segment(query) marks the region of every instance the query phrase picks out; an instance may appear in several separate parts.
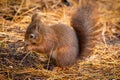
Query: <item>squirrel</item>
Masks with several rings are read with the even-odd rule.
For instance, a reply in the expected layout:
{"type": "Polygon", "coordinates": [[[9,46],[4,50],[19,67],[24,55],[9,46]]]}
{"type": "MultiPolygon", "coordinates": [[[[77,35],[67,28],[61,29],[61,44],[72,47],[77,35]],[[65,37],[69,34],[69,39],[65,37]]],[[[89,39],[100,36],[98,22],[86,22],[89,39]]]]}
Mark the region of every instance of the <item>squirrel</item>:
{"type": "Polygon", "coordinates": [[[31,22],[27,28],[25,35],[25,48],[28,50],[32,50],[36,51],[40,53],[45,53],[50,56],[54,59],[56,60],[56,64],[61,67],[64,67],[73,65],[77,60],[78,56],[80,56],[84,58],[84,56],[88,56],[90,53],[90,52],[94,47],[96,41],[97,41],[99,33],[99,31],[95,31],[100,27],[97,27],[96,24],[98,19],[97,15],[97,11],[93,8],[95,7],[91,5],[84,5],[80,7],[79,7],[77,11],[72,15],[71,20],[71,27],[68,26],[64,24],[58,23],[60,24],[55,24],[51,26],[46,26],[46,24],[41,21],[41,15],[38,14],[40,13],[35,13],[32,17],[32,18],[31,22]]]}

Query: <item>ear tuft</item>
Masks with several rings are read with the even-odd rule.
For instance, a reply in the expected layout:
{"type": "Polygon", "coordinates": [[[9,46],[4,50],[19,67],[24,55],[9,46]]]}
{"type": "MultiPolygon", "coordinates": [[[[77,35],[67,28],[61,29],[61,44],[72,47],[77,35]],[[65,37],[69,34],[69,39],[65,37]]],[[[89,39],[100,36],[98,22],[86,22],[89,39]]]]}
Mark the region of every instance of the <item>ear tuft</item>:
{"type": "Polygon", "coordinates": [[[32,17],[32,21],[36,20],[38,20],[36,21],[41,20],[41,15],[38,11],[37,13],[34,13],[32,17]]]}

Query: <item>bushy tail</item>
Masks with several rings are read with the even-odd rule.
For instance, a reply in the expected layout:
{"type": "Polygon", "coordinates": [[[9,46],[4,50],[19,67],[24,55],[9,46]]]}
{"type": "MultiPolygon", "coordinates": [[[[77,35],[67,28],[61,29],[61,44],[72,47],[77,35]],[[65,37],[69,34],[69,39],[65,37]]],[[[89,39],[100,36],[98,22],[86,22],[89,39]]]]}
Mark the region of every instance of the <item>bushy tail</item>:
{"type": "Polygon", "coordinates": [[[91,53],[91,51],[94,47],[96,43],[97,42],[99,37],[97,37],[101,34],[100,31],[101,31],[100,26],[96,26],[97,22],[98,22],[99,18],[98,12],[96,7],[98,7],[89,3],[84,3],[86,4],[81,5],[78,9],[73,15],[71,21],[71,25],[74,29],[76,32],[79,42],[79,46],[80,50],[79,48],[80,52],[80,56],[83,58],[87,56],[91,53]]]}

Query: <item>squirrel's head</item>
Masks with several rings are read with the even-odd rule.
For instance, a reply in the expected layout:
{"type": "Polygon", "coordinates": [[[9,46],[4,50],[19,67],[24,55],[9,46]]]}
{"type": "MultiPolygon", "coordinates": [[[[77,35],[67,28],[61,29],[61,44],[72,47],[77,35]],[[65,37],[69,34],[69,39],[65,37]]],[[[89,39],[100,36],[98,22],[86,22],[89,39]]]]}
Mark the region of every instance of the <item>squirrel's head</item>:
{"type": "Polygon", "coordinates": [[[44,26],[41,21],[40,15],[37,13],[33,15],[32,18],[31,22],[27,28],[25,35],[25,41],[24,39],[25,43],[25,46],[37,46],[39,43],[40,45],[40,43],[42,39],[42,35],[43,29],[42,29],[44,26]]]}

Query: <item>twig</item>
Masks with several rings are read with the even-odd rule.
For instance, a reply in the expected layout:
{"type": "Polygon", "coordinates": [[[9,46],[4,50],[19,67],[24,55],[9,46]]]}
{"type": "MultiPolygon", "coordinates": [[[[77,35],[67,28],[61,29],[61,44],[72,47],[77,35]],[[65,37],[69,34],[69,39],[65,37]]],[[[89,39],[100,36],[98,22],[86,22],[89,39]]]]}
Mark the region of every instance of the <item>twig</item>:
{"type": "Polygon", "coordinates": [[[20,11],[23,5],[25,0],[22,0],[22,1],[17,11],[12,20],[12,23],[14,21],[17,15],[20,11]]]}
{"type": "Polygon", "coordinates": [[[25,59],[31,52],[28,52],[23,58],[20,62],[21,65],[22,63],[25,59]]]}
{"type": "Polygon", "coordinates": [[[51,51],[50,52],[50,53],[47,65],[47,70],[48,70],[51,58],[51,55],[52,57],[54,46],[51,51]]]}
{"type": "Polygon", "coordinates": [[[105,34],[106,30],[106,25],[105,23],[103,29],[102,33],[103,41],[105,44],[106,48],[108,48],[108,46],[106,42],[105,34]]]}
{"type": "Polygon", "coordinates": [[[33,8],[28,10],[29,11],[27,11],[23,13],[19,16],[18,17],[22,16],[38,8],[40,6],[37,6],[33,8]]]}

